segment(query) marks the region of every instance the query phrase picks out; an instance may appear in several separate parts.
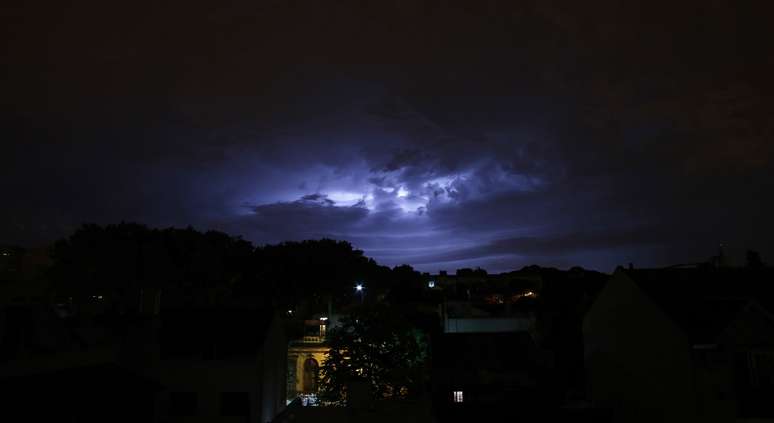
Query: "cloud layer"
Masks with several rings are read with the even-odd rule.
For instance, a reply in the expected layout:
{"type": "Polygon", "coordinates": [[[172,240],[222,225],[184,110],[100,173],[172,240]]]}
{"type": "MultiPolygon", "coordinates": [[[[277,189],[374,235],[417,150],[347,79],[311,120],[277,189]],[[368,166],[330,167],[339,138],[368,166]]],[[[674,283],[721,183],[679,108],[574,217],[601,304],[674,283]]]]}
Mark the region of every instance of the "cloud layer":
{"type": "Polygon", "coordinates": [[[102,3],[53,4],[43,12],[21,5],[10,10],[15,38],[8,44],[5,67],[10,73],[2,105],[3,153],[0,157],[0,188],[7,199],[0,211],[0,241],[40,244],[66,234],[82,222],[142,221],[151,224],[221,229],[260,244],[319,237],[345,239],[386,265],[408,263],[427,271],[480,265],[496,272],[531,264],[590,267],[609,272],[617,264],[662,265],[706,259],[722,243],[774,256],[773,191],[772,62],[767,40],[773,38],[762,11],[711,1],[670,4],[667,13],[654,2],[602,2],[595,9],[575,2],[488,2],[480,7],[396,1],[380,8],[359,4],[298,7],[283,3],[237,2],[227,8],[193,1],[183,7],[129,6],[107,24],[102,3]]]}

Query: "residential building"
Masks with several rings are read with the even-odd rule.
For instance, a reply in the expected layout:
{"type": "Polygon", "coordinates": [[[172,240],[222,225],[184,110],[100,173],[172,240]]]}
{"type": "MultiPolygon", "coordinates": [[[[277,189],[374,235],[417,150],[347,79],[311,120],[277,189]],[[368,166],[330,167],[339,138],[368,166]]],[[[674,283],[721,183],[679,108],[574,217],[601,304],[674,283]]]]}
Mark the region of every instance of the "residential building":
{"type": "Polygon", "coordinates": [[[760,304],[768,301],[770,287],[762,283],[771,274],[737,269],[717,269],[701,267],[684,269],[617,270],[597,297],[584,319],[583,327],[589,396],[595,406],[609,409],[615,422],[683,422],[687,421],[728,422],[774,417],[769,399],[774,398],[774,317],[760,304]]]}

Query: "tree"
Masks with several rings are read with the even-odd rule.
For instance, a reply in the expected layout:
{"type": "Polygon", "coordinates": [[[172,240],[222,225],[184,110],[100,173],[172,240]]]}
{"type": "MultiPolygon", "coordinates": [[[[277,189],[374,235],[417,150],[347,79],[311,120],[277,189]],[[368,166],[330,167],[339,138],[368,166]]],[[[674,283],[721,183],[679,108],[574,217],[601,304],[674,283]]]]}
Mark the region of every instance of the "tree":
{"type": "Polygon", "coordinates": [[[354,249],[349,242],[327,239],[286,242],[276,245],[267,245],[256,249],[253,260],[253,280],[259,283],[256,286],[271,293],[273,299],[281,306],[291,308],[303,301],[327,303],[327,298],[333,298],[335,305],[343,305],[352,301],[353,285],[358,281],[366,282],[369,292],[391,280],[389,268],[377,264],[374,260],[364,256],[362,251],[354,249]]]}
{"type": "Polygon", "coordinates": [[[413,327],[408,321],[385,305],[377,304],[367,308],[361,308],[341,319],[340,324],[328,331],[327,338],[330,349],[327,353],[320,370],[320,398],[325,401],[342,406],[346,401],[348,385],[355,380],[361,380],[369,387],[371,396],[376,399],[403,399],[421,395],[426,373],[427,345],[424,335],[413,327]]]}
{"type": "Polygon", "coordinates": [[[203,233],[190,228],[184,229],[150,229],[144,225],[132,223],[102,226],[91,224],[84,225],[67,238],[59,241],[53,247],[53,264],[51,275],[58,294],[76,297],[88,298],[97,294],[102,295],[114,302],[128,308],[138,306],[137,296],[143,291],[161,289],[165,290],[165,298],[182,303],[203,303],[225,301],[223,292],[228,291],[233,283],[244,273],[253,253],[253,247],[249,242],[214,231],[203,233]]]}
{"type": "Polygon", "coordinates": [[[756,251],[752,250],[748,250],[746,253],[746,264],[748,268],[758,269],[764,267],[764,264],[761,257],[760,253],[756,251]]]}

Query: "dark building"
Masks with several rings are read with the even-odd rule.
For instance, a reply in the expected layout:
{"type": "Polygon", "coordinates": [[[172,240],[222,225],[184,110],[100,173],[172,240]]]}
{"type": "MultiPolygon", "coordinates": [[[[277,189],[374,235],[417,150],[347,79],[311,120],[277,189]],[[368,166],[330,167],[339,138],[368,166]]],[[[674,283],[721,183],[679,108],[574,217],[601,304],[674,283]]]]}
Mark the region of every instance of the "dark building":
{"type": "Polygon", "coordinates": [[[734,269],[698,268],[694,269],[618,270],[610,279],[584,319],[585,354],[589,380],[589,393],[594,405],[611,409],[615,422],[662,421],[666,422],[703,421],[729,422],[745,419],[774,417],[770,401],[774,396],[774,318],[760,303],[769,301],[770,280],[764,283],[771,273],[734,269]]]}
{"type": "Polygon", "coordinates": [[[5,306],[0,312],[0,350],[2,354],[0,377],[4,397],[13,406],[3,407],[3,412],[20,413],[33,421],[269,421],[285,406],[285,368],[287,343],[279,320],[272,311],[252,308],[210,308],[162,311],[158,314],[122,314],[106,313],[91,315],[60,313],[56,306],[41,304],[5,306]]]}
{"type": "Polygon", "coordinates": [[[100,422],[110,421],[119,422],[152,422],[154,417],[154,397],[162,388],[157,382],[110,362],[46,368],[38,363],[15,364],[15,372],[7,372],[0,380],[0,393],[3,399],[3,419],[15,417],[20,421],[42,422],[49,421],[100,422]]]}
{"type": "Polygon", "coordinates": [[[455,333],[442,335],[433,346],[433,400],[436,413],[440,421],[475,421],[488,418],[524,418],[546,412],[547,407],[544,388],[546,364],[543,355],[527,331],[493,333],[455,333]]]}

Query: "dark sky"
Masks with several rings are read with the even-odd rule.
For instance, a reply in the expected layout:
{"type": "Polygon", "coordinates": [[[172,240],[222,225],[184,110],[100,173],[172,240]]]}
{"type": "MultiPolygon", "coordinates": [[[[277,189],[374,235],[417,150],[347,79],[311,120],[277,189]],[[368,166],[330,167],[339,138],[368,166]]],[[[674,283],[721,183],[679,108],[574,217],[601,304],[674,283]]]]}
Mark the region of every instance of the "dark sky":
{"type": "Polygon", "coordinates": [[[9,0],[2,7],[2,46],[0,190],[0,242],[39,245],[70,233],[82,222],[140,221],[152,226],[186,226],[227,231],[260,244],[320,237],[346,239],[385,265],[407,263],[427,272],[475,265],[500,272],[530,264],[586,267],[610,272],[619,263],[652,266],[703,260],[716,253],[719,242],[737,249],[758,249],[769,263],[774,259],[773,221],[774,39],[769,2],[723,1],[375,1],[134,1],[130,2],[9,0]]]}

